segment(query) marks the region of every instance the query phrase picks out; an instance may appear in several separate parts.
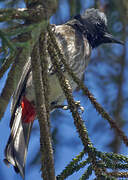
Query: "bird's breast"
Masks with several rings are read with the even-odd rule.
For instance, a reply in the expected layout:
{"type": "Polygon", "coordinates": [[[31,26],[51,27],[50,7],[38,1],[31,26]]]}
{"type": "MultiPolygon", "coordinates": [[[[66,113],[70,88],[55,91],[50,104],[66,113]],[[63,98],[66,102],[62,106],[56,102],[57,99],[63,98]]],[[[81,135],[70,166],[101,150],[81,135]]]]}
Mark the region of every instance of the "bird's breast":
{"type": "MultiPolygon", "coordinates": [[[[76,75],[78,77],[81,79],[85,71],[86,67],[88,63],[91,52],[91,48],[86,38],[81,34],[71,27],[67,25],[58,25],[60,26],[56,26],[55,32],[56,40],[61,51],[64,55],[66,62],[76,75]]],[[[50,56],[48,56],[47,59],[49,63],[49,69],[52,69],[48,71],[49,75],[48,74],[50,92],[49,97],[50,103],[56,102],[54,103],[60,104],[64,101],[65,97],[62,90],[58,80],[55,70],[51,68],[52,64],[52,59],[51,61],[50,56]]],[[[32,74],[31,74],[27,84],[27,88],[26,93],[27,98],[31,101],[34,99],[33,85],[31,82],[32,74]]],[[[74,91],[77,86],[76,84],[68,74],[64,68],[64,66],[62,67],[64,74],[69,81],[70,84],[72,88],[74,91]]]]}

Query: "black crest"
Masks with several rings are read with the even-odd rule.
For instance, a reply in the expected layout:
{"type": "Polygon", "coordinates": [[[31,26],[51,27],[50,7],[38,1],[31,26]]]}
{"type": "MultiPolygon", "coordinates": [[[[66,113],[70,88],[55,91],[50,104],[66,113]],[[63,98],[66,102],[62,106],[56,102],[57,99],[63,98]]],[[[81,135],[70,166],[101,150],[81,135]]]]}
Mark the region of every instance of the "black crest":
{"type": "Polygon", "coordinates": [[[84,34],[84,35],[88,40],[92,48],[94,48],[98,46],[103,43],[116,43],[123,44],[122,42],[115,39],[114,38],[109,32],[107,26],[107,20],[106,15],[102,12],[101,12],[97,9],[91,8],[93,9],[87,9],[84,13],[80,15],[76,15],[69,23],[66,23],[70,25],[80,32],[84,34]]]}

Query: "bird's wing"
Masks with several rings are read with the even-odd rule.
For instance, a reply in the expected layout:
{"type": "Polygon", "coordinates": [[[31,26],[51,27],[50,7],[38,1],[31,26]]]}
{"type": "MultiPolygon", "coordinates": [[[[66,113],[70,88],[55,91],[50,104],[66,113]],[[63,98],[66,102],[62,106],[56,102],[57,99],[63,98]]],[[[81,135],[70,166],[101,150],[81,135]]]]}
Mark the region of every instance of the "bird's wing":
{"type": "Polygon", "coordinates": [[[31,62],[30,58],[29,58],[24,67],[23,70],[20,80],[14,93],[12,98],[11,107],[11,114],[13,115],[14,112],[16,107],[17,107],[17,104],[21,102],[19,102],[23,89],[25,88],[26,83],[28,79],[28,77],[31,71],[31,62]]]}

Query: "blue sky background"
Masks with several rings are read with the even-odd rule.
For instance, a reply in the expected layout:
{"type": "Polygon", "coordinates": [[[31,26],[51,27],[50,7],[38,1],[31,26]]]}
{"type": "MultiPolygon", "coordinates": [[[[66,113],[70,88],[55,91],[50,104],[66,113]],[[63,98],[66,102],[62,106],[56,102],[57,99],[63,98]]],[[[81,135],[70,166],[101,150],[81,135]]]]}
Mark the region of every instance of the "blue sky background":
{"type": "MultiPolygon", "coordinates": [[[[79,154],[79,153],[83,148],[77,134],[73,123],[73,119],[70,112],[61,110],[55,110],[51,115],[52,131],[56,127],[58,127],[57,136],[57,146],[55,156],[55,160],[56,174],[60,173],[62,170],[73,157],[79,154]]],[[[77,92],[74,92],[74,98],[81,101],[81,105],[86,109],[82,115],[83,120],[84,119],[90,138],[96,148],[101,151],[106,151],[110,152],[111,150],[108,145],[111,141],[114,135],[108,123],[100,117],[87,98],[83,96],[81,91],[77,92]]],[[[88,67],[85,74],[85,82],[98,101],[100,103],[104,106],[107,111],[111,113],[111,109],[109,105],[104,103],[104,89],[109,97],[114,99],[116,95],[116,85],[110,84],[103,89],[99,89],[98,77],[93,75],[92,71],[98,72],[101,75],[108,76],[108,72],[117,73],[111,66],[107,66],[102,59],[105,55],[107,60],[109,54],[105,54],[106,51],[99,47],[98,50],[94,50],[91,57],[92,61],[88,67]],[[98,56],[99,51],[102,57],[98,61],[93,63],[93,59],[98,56]]],[[[8,139],[10,131],[9,129],[10,113],[10,102],[2,120],[0,123],[0,179],[5,180],[21,180],[21,176],[15,173],[11,165],[9,169],[3,162],[4,156],[4,149],[8,139]]],[[[26,175],[25,179],[30,180],[41,179],[40,174],[40,164],[36,165],[30,165],[32,160],[39,151],[39,144],[40,146],[39,137],[39,132],[38,121],[35,121],[31,137],[29,146],[26,167],[26,175]]],[[[61,18],[56,20],[54,14],[51,18],[51,23],[59,24],[66,21],[70,18],[70,9],[68,5],[68,0],[60,0],[58,12],[61,18]]],[[[115,45],[105,45],[105,47],[111,49],[112,53],[119,57],[122,53],[122,46],[113,44],[115,45]]],[[[93,7],[95,1],[91,0],[81,0],[82,7],[81,11],[89,7],[93,7]]],[[[124,94],[128,94],[127,68],[126,67],[125,78],[126,80],[123,88],[124,94]]],[[[78,180],[84,169],[79,172],[68,178],[68,180],[78,180]]],[[[7,72],[1,80],[0,78],[0,93],[2,89],[6,80],[7,72]]],[[[128,112],[127,108],[123,108],[122,116],[126,120],[128,116],[128,112]]],[[[127,155],[128,152],[127,148],[122,144],[120,152],[127,155]]],[[[121,25],[117,23],[114,27],[117,31],[120,31],[121,25]]],[[[126,123],[123,129],[127,134],[128,124],[126,123]]],[[[126,66],[128,66],[128,53],[126,55],[126,66]]],[[[128,52],[128,44],[126,39],[126,47],[128,52]]],[[[128,103],[126,102],[125,106],[127,107],[128,103]]],[[[1,7],[4,6],[0,3],[1,7]]],[[[23,3],[22,5],[19,7],[23,7],[23,3]]]]}

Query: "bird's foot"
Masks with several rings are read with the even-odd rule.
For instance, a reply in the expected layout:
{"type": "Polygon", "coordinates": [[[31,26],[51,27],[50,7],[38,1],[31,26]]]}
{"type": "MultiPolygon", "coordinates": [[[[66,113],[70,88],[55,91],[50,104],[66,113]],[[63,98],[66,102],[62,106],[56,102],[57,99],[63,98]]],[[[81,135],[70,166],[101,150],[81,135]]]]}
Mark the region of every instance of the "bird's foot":
{"type": "MultiPolygon", "coordinates": [[[[58,108],[65,110],[69,110],[70,109],[69,105],[54,105],[54,109],[60,109],[58,108]]],[[[83,113],[84,111],[84,107],[80,105],[80,101],[76,101],[75,104],[77,106],[78,110],[82,111],[80,112],[83,113]]]]}

